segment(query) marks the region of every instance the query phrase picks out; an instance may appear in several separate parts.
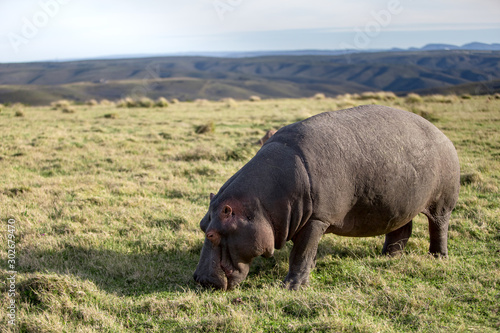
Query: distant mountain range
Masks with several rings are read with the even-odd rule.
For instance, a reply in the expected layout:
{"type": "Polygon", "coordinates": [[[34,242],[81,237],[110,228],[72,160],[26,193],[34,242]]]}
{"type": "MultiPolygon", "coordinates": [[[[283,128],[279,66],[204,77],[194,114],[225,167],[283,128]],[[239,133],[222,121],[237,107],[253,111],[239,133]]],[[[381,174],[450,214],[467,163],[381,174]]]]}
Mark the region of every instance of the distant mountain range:
{"type": "Polygon", "coordinates": [[[19,102],[36,105],[49,103],[62,98],[83,101],[90,99],[107,99],[114,100],[130,95],[136,96],[145,95],[152,98],[161,96],[186,100],[201,98],[215,100],[226,97],[245,99],[252,95],[268,98],[308,97],[320,92],[330,96],[347,93],[360,93],[366,91],[392,91],[402,95],[411,92],[430,93],[439,92],[452,93],[456,91],[480,94],[500,91],[500,51],[492,50],[500,44],[490,44],[486,50],[486,44],[473,43],[454,48],[443,44],[427,45],[421,50],[415,50],[334,54],[308,54],[312,52],[331,52],[327,51],[290,51],[282,53],[245,55],[220,56],[179,56],[119,59],[105,59],[80,61],[0,64],[0,103],[19,102]]]}
{"type": "Polygon", "coordinates": [[[476,42],[472,42],[461,46],[459,46],[448,44],[428,44],[421,48],[413,48],[407,49],[411,51],[419,50],[423,51],[440,50],[464,50],[487,51],[500,51],[500,44],[498,43],[488,44],[476,42]]]}
{"type": "MultiPolygon", "coordinates": [[[[472,42],[460,46],[449,44],[428,44],[420,48],[414,47],[405,49],[401,48],[381,49],[355,49],[333,50],[320,50],[316,49],[304,50],[265,51],[211,51],[184,52],[150,55],[152,54],[142,54],[114,55],[82,60],[128,59],[139,58],[162,57],[197,56],[227,58],[243,58],[269,56],[295,56],[316,55],[331,56],[358,53],[402,52],[408,51],[412,52],[419,51],[442,51],[451,50],[486,51],[500,51],[500,43],[494,43],[490,44],[477,42],[472,42]]],[[[83,59],[73,59],[78,61],[83,59]]]]}

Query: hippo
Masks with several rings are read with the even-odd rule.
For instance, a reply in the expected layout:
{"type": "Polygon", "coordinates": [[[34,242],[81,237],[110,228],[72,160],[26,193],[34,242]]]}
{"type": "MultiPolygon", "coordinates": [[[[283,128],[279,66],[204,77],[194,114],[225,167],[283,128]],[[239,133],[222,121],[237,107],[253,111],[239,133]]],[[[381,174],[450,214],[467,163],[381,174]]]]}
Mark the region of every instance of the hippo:
{"type": "Polygon", "coordinates": [[[205,236],[200,259],[193,277],[202,286],[225,290],[233,288],[247,277],[252,259],[258,256],[269,257],[291,240],[293,244],[289,260],[289,271],[283,283],[289,289],[296,289],[308,284],[309,274],[315,265],[318,243],[325,233],[351,237],[366,237],[386,235],[382,253],[393,256],[402,252],[412,232],[412,219],[421,212],[428,218],[430,240],[429,253],[437,257],[447,257],[447,237],[450,215],[457,202],[460,185],[460,169],[457,153],[451,141],[431,123],[418,115],[386,106],[366,105],[349,109],[322,113],[302,121],[283,127],[264,144],[253,158],[230,178],[215,195],[211,193],[208,211],[199,224],[205,236]]]}

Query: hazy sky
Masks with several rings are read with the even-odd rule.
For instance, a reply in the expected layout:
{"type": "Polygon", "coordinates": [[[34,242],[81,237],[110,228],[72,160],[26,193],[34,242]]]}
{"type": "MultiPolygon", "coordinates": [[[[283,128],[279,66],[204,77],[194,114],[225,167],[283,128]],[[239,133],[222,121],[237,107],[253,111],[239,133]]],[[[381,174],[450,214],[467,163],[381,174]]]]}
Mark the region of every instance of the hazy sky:
{"type": "Polygon", "coordinates": [[[500,0],[308,0],[304,1],[292,0],[135,0],[0,0],[0,62],[11,62],[45,60],[56,60],[130,54],[163,54],[196,51],[234,51],[368,48],[419,47],[429,43],[447,43],[460,45],[474,41],[489,43],[500,43],[500,0]]]}

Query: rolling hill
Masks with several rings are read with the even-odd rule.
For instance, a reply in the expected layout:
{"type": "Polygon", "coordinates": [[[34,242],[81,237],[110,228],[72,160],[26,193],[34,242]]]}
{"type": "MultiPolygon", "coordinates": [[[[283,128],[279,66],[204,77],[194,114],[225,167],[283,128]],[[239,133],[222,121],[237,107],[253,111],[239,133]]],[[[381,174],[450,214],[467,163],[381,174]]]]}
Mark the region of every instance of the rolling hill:
{"type": "Polygon", "coordinates": [[[428,93],[439,90],[453,92],[453,86],[472,87],[472,93],[479,91],[477,85],[484,85],[500,79],[500,51],[437,50],[430,51],[363,53],[331,56],[282,56],[266,56],[247,58],[185,57],[167,57],[124,59],[109,59],[80,61],[0,64],[0,103],[19,102],[35,105],[49,103],[54,100],[64,98],[82,101],[89,99],[117,99],[131,95],[145,95],[152,98],[161,96],[189,100],[198,98],[215,99],[226,97],[245,99],[252,95],[258,95],[264,98],[307,97],[319,92],[331,96],[346,93],[358,93],[366,91],[391,91],[401,94],[417,91],[428,93]]]}

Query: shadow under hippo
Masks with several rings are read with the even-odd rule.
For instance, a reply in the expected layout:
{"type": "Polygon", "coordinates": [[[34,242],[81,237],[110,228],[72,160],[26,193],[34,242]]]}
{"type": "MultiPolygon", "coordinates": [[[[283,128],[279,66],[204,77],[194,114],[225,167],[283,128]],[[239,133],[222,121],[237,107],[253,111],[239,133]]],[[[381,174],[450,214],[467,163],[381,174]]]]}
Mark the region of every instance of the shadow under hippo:
{"type": "Polygon", "coordinates": [[[330,233],[342,236],[367,237],[386,234],[383,254],[394,255],[403,250],[411,234],[413,218],[421,212],[428,217],[430,240],[429,252],[435,256],[447,257],[447,238],[449,219],[458,197],[460,184],[460,174],[458,156],[452,143],[442,132],[424,118],[409,112],[383,106],[369,105],[340,111],[323,113],[282,128],[269,139],[252,159],[225,183],[216,195],[212,194],[208,211],[199,224],[206,236],[194,277],[199,284],[225,290],[233,288],[247,276],[252,259],[258,256],[271,257],[275,249],[281,249],[290,239],[293,243],[285,285],[292,290],[308,283],[309,274],[315,263],[318,244],[323,234],[330,233]]]}

